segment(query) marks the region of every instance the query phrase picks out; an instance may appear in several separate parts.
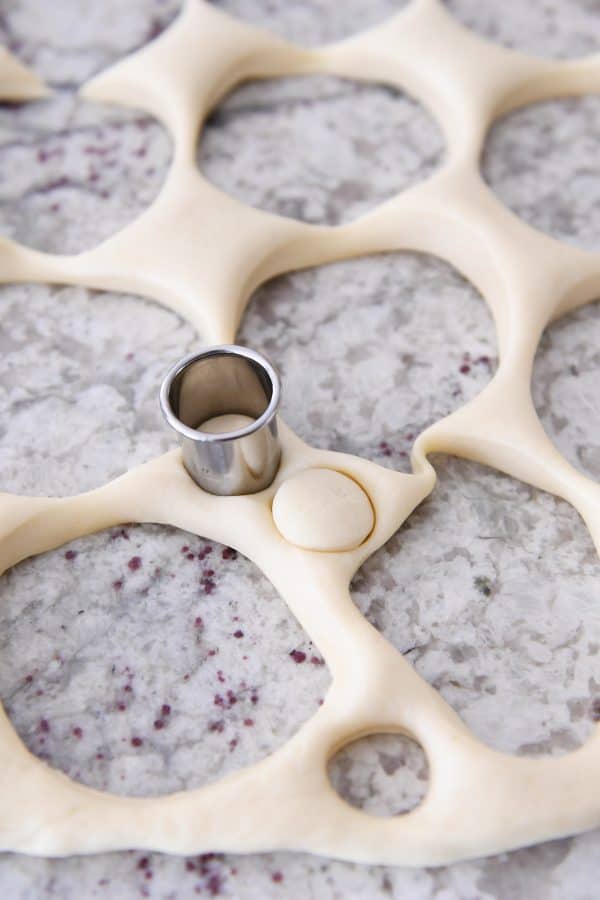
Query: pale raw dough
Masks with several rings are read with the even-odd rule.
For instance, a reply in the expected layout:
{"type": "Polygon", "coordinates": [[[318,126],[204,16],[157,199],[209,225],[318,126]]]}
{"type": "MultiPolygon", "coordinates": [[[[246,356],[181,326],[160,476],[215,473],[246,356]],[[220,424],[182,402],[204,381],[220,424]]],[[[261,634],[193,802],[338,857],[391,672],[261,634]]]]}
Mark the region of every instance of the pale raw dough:
{"type": "Polygon", "coordinates": [[[200,425],[197,430],[202,432],[222,434],[239,430],[253,423],[255,420],[248,416],[243,414],[234,413],[232,414],[225,414],[213,417],[207,420],[200,425]]]}
{"type": "Polygon", "coordinates": [[[395,531],[432,489],[436,477],[425,455],[438,450],[474,459],[565,498],[580,512],[600,548],[600,486],[573,468],[559,453],[542,428],[530,398],[531,367],[541,333],[552,319],[598,297],[600,290],[600,255],[565,246],[529,227],[507,210],[483,182],[477,166],[486,131],[497,116],[528,102],[600,90],[600,55],[566,62],[539,59],[489,44],[454,21],[440,0],[415,0],[393,19],[341,43],[307,51],[235,21],[200,0],[187,0],[182,15],[154,42],[92,80],[82,91],[88,99],[141,107],[161,120],[172,134],[176,150],[171,171],[156,203],[133,223],[91,251],[70,257],[39,253],[7,240],[0,241],[0,277],[5,281],[51,281],[136,293],[161,301],[194,322],[206,342],[231,343],[245,305],[256,286],[281,272],[368,253],[409,249],[441,256],[473,282],[491,308],[497,331],[501,363],[489,386],[473,401],[419,435],[412,451],[412,474],[399,474],[358,458],[308,448],[281,423],[283,463],[272,487],[253,496],[217,497],[202,492],[185,473],[179,452],[170,453],[91,493],[63,499],[0,496],[0,560],[2,569],[74,538],[124,521],[167,523],[237,547],[268,576],[328,664],[333,683],[321,707],[287,744],[259,763],[200,789],[158,798],[122,798],[89,789],[56,772],[28,752],[5,715],[0,712],[1,848],[51,856],[136,847],[190,854],[212,851],[246,852],[293,848],[362,862],[429,866],[500,851],[585,830],[600,825],[600,728],[582,748],[559,758],[527,759],[497,753],[476,739],[447,703],[359,613],[348,590],[354,573],[395,531]],[[212,187],[194,166],[199,126],[221,96],[244,79],[321,72],[381,82],[411,92],[442,123],[448,146],[447,161],[436,174],[354,222],[338,228],[317,227],[251,209],[212,187]],[[423,745],[432,775],[426,800],[408,814],[380,820],[349,806],[331,789],[326,762],[344,743],[376,731],[402,731],[423,745]],[[341,470],[364,488],[374,508],[375,527],[358,548],[338,553],[311,552],[289,544],[273,524],[272,499],[285,480],[310,467],[341,470]]]}
{"type": "Polygon", "coordinates": [[[0,98],[4,101],[20,102],[42,98],[48,96],[51,92],[31,70],[24,66],[10,53],[4,48],[0,46],[0,98]]]}
{"type": "Polygon", "coordinates": [[[303,471],[285,481],[275,495],[272,508],[275,524],[283,537],[292,544],[307,550],[338,552],[355,549],[367,538],[374,525],[374,515],[370,501],[361,487],[348,476],[330,469],[312,468],[303,471]]]}
{"type": "MultiPolygon", "coordinates": [[[[267,451],[266,446],[266,436],[264,430],[260,430],[241,439],[240,446],[243,457],[250,473],[259,477],[263,471],[265,455],[267,451]]],[[[197,430],[212,433],[224,433],[241,429],[256,421],[247,415],[234,413],[215,416],[201,424],[197,430]]]]}

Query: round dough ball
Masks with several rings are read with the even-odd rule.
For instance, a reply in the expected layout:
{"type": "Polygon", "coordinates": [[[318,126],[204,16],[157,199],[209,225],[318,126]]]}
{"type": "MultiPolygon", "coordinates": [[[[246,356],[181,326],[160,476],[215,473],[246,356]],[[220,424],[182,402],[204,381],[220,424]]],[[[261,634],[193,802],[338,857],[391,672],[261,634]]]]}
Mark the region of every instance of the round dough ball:
{"type": "Polygon", "coordinates": [[[356,549],[372,531],[374,524],[374,514],[369,498],[362,488],[348,476],[334,470],[322,468],[310,468],[292,476],[281,485],[275,494],[272,511],[276,526],[285,539],[299,548],[318,551],[342,551],[356,549]]]}

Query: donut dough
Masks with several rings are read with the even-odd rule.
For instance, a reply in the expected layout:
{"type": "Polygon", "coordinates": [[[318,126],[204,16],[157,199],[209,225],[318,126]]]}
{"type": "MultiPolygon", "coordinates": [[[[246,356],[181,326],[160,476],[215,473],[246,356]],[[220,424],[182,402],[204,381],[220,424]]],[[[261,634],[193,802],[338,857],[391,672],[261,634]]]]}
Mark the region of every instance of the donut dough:
{"type": "Polygon", "coordinates": [[[272,510],[275,523],[282,536],[290,543],[307,550],[335,552],[356,549],[367,537],[374,526],[374,516],[371,504],[363,489],[348,476],[330,469],[312,468],[300,472],[283,483],[275,495],[272,510]]]}
{"type": "MultiPolygon", "coordinates": [[[[563,497],[580,512],[600,548],[600,487],[564,460],[542,428],[530,397],[531,370],[538,342],[547,323],[600,295],[600,255],[565,246],[528,226],[508,211],[483,182],[477,166],[487,128],[498,115],[533,101],[600,90],[600,55],[574,61],[543,60],[493,45],[457,23],[440,0],[415,0],[390,20],[348,40],[317,49],[303,49],[234,20],[200,0],[187,0],[179,18],[158,39],[93,79],[82,91],[89,100],[140,107],[163,122],[175,144],[173,165],[157,201],[135,221],[91,251],[68,257],[37,252],[6,239],[0,240],[0,280],[67,283],[140,294],[169,305],[197,326],[205,342],[231,343],[247,300],[260,283],[285,271],[368,253],[404,250],[432,253],[449,262],[474,284],[492,309],[501,359],[492,381],[476,399],[420,434],[412,450],[412,474],[401,474],[354,457],[310,449],[280,422],[283,461],[272,487],[252,496],[218,497],[203,493],[184,472],[179,451],[167,454],[90,493],[58,500],[0,495],[0,569],[79,536],[125,521],[166,523],[233,546],[256,563],[272,582],[327,663],[333,682],[323,704],[288,743],[259,763],[202,788],[158,798],[120,798],[76,784],[31,755],[0,710],[0,848],[34,854],[61,855],[138,847],[184,854],[300,850],[362,862],[428,866],[494,853],[600,826],[600,728],[582,748],[558,758],[529,759],[496,753],[476,738],[445,701],[359,613],[348,590],[354,573],[395,531],[432,489],[436,478],[426,456],[435,450],[467,457],[563,497]],[[354,222],[334,228],[312,226],[247,207],[210,185],[195,166],[197,134],[207,114],[227,91],[245,79],[318,72],[375,81],[411,92],[441,122],[448,145],[447,160],[436,174],[354,222]],[[349,806],[333,790],[327,776],[327,761],[343,744],[378,730],[404,732],[420,743],[428,757],[431,780],[425,801],[406,814],[381,820],[349,806]],[[311,468],[341,471],[367,493],[374,511],[374,528],[358,546],[336,552],[315,552],[288,542],[271,515],[274,497],[289,478],[278,517],[284,532],[307,541],[301,514],[289,507],[295,477],[311,468]]],[[[319,545],[338,544],[338,521],[329,531],[319,522],[319,545]]]]}

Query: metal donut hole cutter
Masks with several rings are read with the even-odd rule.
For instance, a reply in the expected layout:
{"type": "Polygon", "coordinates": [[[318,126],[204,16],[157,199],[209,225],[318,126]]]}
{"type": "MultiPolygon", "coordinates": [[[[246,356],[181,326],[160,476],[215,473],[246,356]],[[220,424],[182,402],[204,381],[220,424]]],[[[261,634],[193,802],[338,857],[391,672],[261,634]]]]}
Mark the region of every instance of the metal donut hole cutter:
{"type": "Polygon", "coordinates": [[[263,490],[271,484],[278,470],[281,455],[276,415],[280,399],[280,382],[277,372],[266,359],[254,351],[234,344],[211,347],[183,358],[173,366],[163,381],[160,392],[160,405],[166,421],[178,434],[182,443],[183,461],[188,473],[199,486],[212,494],[223,495],[251,494],[263,490]]]}

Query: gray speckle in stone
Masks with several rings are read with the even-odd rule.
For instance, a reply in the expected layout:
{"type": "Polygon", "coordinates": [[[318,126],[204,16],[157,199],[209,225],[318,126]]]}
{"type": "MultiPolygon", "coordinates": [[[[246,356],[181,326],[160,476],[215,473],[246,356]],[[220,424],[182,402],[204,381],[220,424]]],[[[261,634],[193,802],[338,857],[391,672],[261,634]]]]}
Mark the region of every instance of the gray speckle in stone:
{"type": "Polygon", "coordinates": [[[164,180],[171,157],[170,140],[163,128],[150,118],[135,112],[97,106],[74,97],[70,91],[61,90],[44,103],[29,104],[16,108],[0,107],[0,138],[3,163],[0,173],[0,227],[2,234],[40,250],[59,253],[76,253],[91,248],[125,226],[143,212],[155,198],[164,180]]]}
{"type": "MultiPolygon", "coordinates": [[[[81,781],[120,792],[156,794],[209,781],[278,747],[316,708],[330,681],[319,653],[254,566],[224,548],[169,528],[126,526],[83,539],[14,568],[3,581],[0,693],[19,732],[30,748],[81,781]],[[307,655],[301,664],[288,654],[297,648],[307,655]]],[[[432,496],[357,576],[351,589],[358,607],[492,746],[524,754],[560,754],[582,742],[600,716],[598,561],[583,523],[566,504],[475,465],[439,457],[434,462],[441,478],[432,496]]],[[[411,445],[419,431],[477,394],[494,374],[496,347],[490,315],[476,291],[447,266],[428,257],[395,254],[341,263],[276,279],[255,293],[242,325],[241,339],[270,355],[284,373],[284,417],[309,443],[349,451],[407,471],[411,445]]],[[[157,410],[156,393],[166,366],[199,342],[193,330],[172,313],[139,298],[72,288],[20,285],[0,288],[0,488],[21,493],[66,495],[92,487],[173,446],[157,410]]],[[[1,5],[0,28],[9,47],[59,89],[50,101],[0,109],[0,228],[28,245],[69,253],[94,245],[135,217],[154,197],[164,178],[172,148],[162,128],[137,114],[75,100],[74,87],[161,31],[180,6],[172,0],[16,1],[1,5]]],[[[316,221],[348,220],[405,185],[424,179],[439,162],[442,146],[436,127],[417,105],[388,90],[308,77],[249,86],[234,93],[216,111],[200,149],[209,175],[245,201],[316,221]],[[280,171],[273,173],[285,132],[307,136],[280,171]],[[329,166],[323,140],[329,123],[344,164],[343,178],[329,166]]],[[[13,900],[211,896],[267,900],[274,898],[456,900],[594,900],[597,893],[600,835],[598,831],[548,845],[434,870],[360,866],[291,853],[183,858],[132,852],[51,861],[5,854],[0,860],[0,890],[13,900]]],[[[598,223],[593,182],[598,105],[594,97],[528,108],[498,124],[486,151],[486,177],[506,202],[539,227],[591,247],[598,223]]],[[[598,309],[592,306],[553,324],[542,341],[534,372],[534,398],[545,428],[569,459],[592,477],[600,477],[600,446],[597,441],[598,309]]],[[[597,2],[487,3],[452,0],[454,13],[500,41],[559,56],[576,56],[597,46],[597,2]]],[[[419,803],[428,779],[421,749],[399,737],[376,735],[344,748],[332,763],[331,777],[347,799],[379,815],[419,803]]],[[[221,7],[309,45],[356,32],[402,7],[395,1],[328,3],[230,0],[221,7]]]]}
{"type": "Polygon", "coordinates": [[[473,463],[441,457],[433,458],[440,480],[433,493],[390,542],[363,566],[353,582],[353,596],[369,620],[374,597],[380,599],[374,624],[447,699],[479,737],[498,750],[534,755],[563,753],[580,745],[593,728],[592,706],[598,691],[590,685],[598,666],[587,646],[600,638],[600,613],[596,601],[600,565],[587,530],[575,512],[565,503],[473,463]]]}
{"type": "MultiPolygon", "coordinates": [[[[483,160],[483,172],[487,181],[502,201],[526,222],[556,238],[588,250],[597,250],[600,246],[600,179],[598,175],[598,146],[600,139],[600,99],[597,95],[535,104],[513,112],[497,122],[492,128],[486,144],[483,160]]],[[[600,6],[597,29],[600,30],[600,6]]]]}
{"type": "Polygon", "coordinates": [[[342,3],[333,3],[329,0],[306,0],[287,2],[268,0],[216,0],[216,7],[252,25],[268,29],[289,40],[308,46],[320,44],[345,38],[378,24],[402,10],[409,0],[346,0],[342,3]]]}
{"type": "Polygon", "coordinates": [[[541,56],[558,57],[578,57],[597,52],[600,48],[600,5],[597,0],[538,0],[534,3],[524,3],[520,0],[505,0],[501,3],[476,0],[444,0],[449,9],[462,23],[482,36],[507,47],[541,56]]]}
{"type": "Polygon", "coordinates": [[[175,445],[166,431],[158,408],[157,393],[163,376],[174,360],[198,344],[193,329],[170,311],[139,298],[70,287],[59,288],[42,285],[11,285],[0,287],[2,326],[0,333],[0,399],[3,419],[0,429],[0,490],[29,494],[68,495],[91,489],[137,464],[148,460],[175,445]]]}
{"type": "Polygon", "coordinates": [[[314,445],[364,455],[382,464],[410,471],[409,456],[414,439],[425,427],[469,401],[487,384],[496,366],[495,340],[489,311],[475,290],[446,264],[431,257],[397,253],[347,261],[283,276],[267,284],[253,296],[240,330],[242,341],[263,350],[280,369],[284,382],[282,415],[303,438],[314,445]]]}
{"type": "Polygon", "coordinates": [[[546,885],[550,888],[548,882],[552,872],[560,866],[568,856],[572,841],[568,840],[556,841],[517,851],[513,855],[510,866],[505,865],[506,855],[485,862],[481,876],[478,880],[478,887],[483,891],[490,891],[492,896],[503,897],[526,896],[533,898],[537,896],[559,896],[547,894],[544,889],[546,885]]]}
{"type": "Polygon", "coordinates": [[[5,0],[1,5],[0,32],[3,43],[23,61],[33,66],[43,79],[54,87],[70,89],[78,86],[101,70],[159,35],[175,16],[182,6],[182,0],[128,0],[127,4],[119,0],[102,0],[94,3],[87,0],[59,0],[49,6],[41,0],[5,0]]]}
{"type": "Polygon", "coordinates": [[[543,336],[536,358],[533,379],[533,395],[535,404],[546,431],[567,459],[589,477],[600,480],[600,437],[598,433],[600,418],[600,399],[598,389],[598,373],[600,369],[600,308],[597,302],[578,310],[553,323],[543,336]]]}
{"type": "Polygon", "coordinates": [[[5,576],[0,634],[0,680],[5,708],[28,747],[45,760],[86,784],[118,793],[155,794],[195,787],[257,760],[281,745],[317,707],[330,682],[325,665],[271,586],[251,563],[224,547],[177,530],[158,526],[124,526],[91,536],[21,564],[5,576]],[[303,651],[308,659],[300,666],[289,655],[295,648],[303,651]]]}

